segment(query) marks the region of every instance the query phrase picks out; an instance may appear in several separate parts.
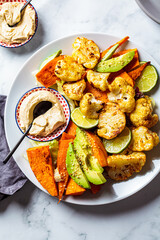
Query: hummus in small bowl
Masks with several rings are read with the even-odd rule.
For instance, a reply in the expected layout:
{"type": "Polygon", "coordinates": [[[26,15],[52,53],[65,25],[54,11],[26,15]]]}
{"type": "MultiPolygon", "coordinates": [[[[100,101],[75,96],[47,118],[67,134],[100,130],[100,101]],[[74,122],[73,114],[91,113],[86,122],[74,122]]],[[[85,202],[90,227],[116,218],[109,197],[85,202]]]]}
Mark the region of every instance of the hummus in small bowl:
{"type": "Polygon", "coordinates": [[[26,131],[32,121],[33,123],[29,133],[27,136],[29,138],[36,141],[50,141],[60,136],[64,132],[68,125],[70,120],[70,109],[66,99],[54,89],[42,87],[37,87],[30,90],[23,95],[19,101],[16,107],[15,114],[16,122],[18,126],[22,133],[26,131]],[[33,112],[36,106],[43,101],[48,101],[52,103],[52,107],[46,112],[33,120],[33,112]]]}
{"type": "Polygon", "coordinates": [[[5,0],[0,1],[0,46],[1,46],[9,48],[14,48],[22,46],[30,41],[33,37],[37,29],[38,23],[38,17],[35,9],[30,3],[22,12],[22,14],[20,11],[22,7],[25,3],[26,1],[24,0],[13,2],[5,0]],[[12,25],[17,24],[14,26],[12,25]]]}

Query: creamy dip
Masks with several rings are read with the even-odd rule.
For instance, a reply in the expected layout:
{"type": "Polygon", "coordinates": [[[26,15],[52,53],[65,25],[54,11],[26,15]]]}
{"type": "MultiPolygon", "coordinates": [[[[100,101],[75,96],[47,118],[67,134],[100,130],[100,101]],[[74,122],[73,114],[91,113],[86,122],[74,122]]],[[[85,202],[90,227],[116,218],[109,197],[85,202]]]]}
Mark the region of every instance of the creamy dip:
{"type": "Polygon", "coordinates": [[[20,14],[20,10],[24,4],[25,3],[20,3],[16,2],[12,3],[8,2],[3,4],[0,7],[0,41],[8,44],[21,43],[25,42],[29,37],[33,35],[35,31],[35,11],[28,5],[20,14]],[[14,27],[9,27],[17,23],[18,21],[18,24],[14,27]]]}
{"type": "Polygon", "coordinates": [[[32,121],[33,121],[33,124],[31,129],[29,133],[30,134],[34,136],[47,136],[60,126],[64,124],[66,121],[62,106],[61,106],[57,97],[52,93],[48,91],[43,90],[35,92],[32,93],[24,99],[20,107],[19,115],[21,130],[26,131],[32,121]],[[41,115],[33,120],[33,114],[34,109],[38,103],[42,102],[43,101],[48,101],[52,103],[52,107],[45,113],[41,115]]]}

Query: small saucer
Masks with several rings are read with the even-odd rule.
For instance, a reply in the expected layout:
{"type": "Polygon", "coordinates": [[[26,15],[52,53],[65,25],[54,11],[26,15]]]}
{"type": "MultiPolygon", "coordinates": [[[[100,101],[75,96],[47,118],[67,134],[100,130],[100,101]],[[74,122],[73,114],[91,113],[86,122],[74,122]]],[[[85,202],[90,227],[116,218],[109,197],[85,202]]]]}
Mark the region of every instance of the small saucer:
{"type": "MultiPolygon", "coordinates": [[[[0,42],[0,46],[7,48],[17,48],[22,46],[28,43],[34,36],[37,30],[38,26],[38,16],[36,10],[33,6],[33,5],[29,3],[30,7],[35,11],[35,22],[36,26],[35,27],[35,31],[33,35],[29,37],[30,38],[25,41],[26,42],[20,43],[9,44],[2,42],[0,42]]],[[[9,2],[13,2],[12,0],[1,0],[0,3],[1,6],[3,3],[9,2]]],[[[21,0],[16,2],[23,2],[24,2],[25,4],[26,0],[21,0]]],[[[15,2],[17,1],[13,1],[15,2]]]]}
{"type": "Polygon", "coordinates": [[[54,94],[58,99],[60,103],[63,108],[64,114],[66,119],[66,123],[61,126],[54,131],[49,135],[46,137],[41,137],[37,136],[27,135],[28,138],[32,140],[37,141],[45,142],[50,141],[59,137],[66,129],[69,123],[70,119],[70,109],[67,101],[59,92],[55,90],[50,88],[40,87],[38,87],[31,89],[24,94],[20,99],[17,104],[15,111],[15,117],[17,125],[22,133],[24,132],[22,131],[21,127],[19,115],[20,107],[24,99],[28,96],[34,92],[40,91],[39,92],[43,90],[48,91],[54,94]]]}

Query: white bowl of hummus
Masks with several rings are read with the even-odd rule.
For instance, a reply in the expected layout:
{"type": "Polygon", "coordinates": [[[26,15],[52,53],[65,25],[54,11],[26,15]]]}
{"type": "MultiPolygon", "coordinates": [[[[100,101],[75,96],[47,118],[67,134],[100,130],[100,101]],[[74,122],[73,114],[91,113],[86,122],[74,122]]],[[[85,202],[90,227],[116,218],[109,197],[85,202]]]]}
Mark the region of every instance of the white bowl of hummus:
{"type": "Polygon", "coordinates": [[[51,88],[38,87],[31,89],[24,94],[20,99],[17,104],[15,111],[15,117],[17,125],[23,134],[27,129],[31,123],[33,121],[33,123],[28,135],[26,136],[29,138],[36,141],[44,141],[42,142],[50,141],[54,139],[59,137],[66,129],[69,123],[70,119],[70,109],[67,101],[60,93],[55,90],[51,88]],[[36,106],[43,101],[48,101],[52,103],[52,107],[46,112],[33,120],[33,113],[36,106]]]}
{"type": "Polygon", "coordinates": [[[34,36],[38,26],[38,18],[37,13],[35,9],[32,4],[28,4],[28,5],[20,14],[20,10],[25,3],[27,1],[23,0],[15,2],[5,0],[1,0],[3,1],[0,1],[0,46],[10,48],[14,48],[22,46],[29,42],[33,37],[34,36]],[[15,23],[17,23],[16,25],[12,27],[15,23]]]}

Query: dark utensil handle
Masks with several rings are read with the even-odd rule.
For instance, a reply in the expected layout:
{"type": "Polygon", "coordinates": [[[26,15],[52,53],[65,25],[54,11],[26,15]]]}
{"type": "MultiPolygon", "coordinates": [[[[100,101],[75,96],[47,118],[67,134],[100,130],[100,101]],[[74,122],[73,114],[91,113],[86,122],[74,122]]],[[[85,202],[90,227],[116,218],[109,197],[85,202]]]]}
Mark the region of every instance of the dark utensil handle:
{"type": "Polygon", "coordinates": [[[21,9],[20,12],[24,11],[22,10],[33,0],[28,0],[21,9]]]}
{"type": "Polygon", "coordinates": [[[4,160],[3,163],[6,164],[16,150],[25,137],[28,133],[32,126],[32,124],[30,124],[29,128],[27,130],[20,139],[12,150],[11,152],[10,150],[10,152],[4,160]]]}

